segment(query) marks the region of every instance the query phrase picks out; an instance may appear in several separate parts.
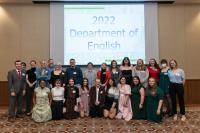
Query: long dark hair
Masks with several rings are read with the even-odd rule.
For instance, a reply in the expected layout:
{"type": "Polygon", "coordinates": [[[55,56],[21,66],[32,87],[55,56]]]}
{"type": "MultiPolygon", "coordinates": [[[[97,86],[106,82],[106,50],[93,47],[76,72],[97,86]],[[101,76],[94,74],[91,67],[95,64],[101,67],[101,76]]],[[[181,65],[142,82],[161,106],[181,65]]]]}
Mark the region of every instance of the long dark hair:
{"type": "Polygon", "coordinates": [[[73,80],[74,83],[73,87],[75,85],[75,81],[74,78],[70,78],[68,81],[69,86],[70,86],[69,81],[72,80],[73,80]]]}
{"type": "MultiPolygon", "coordinates": [[[[113,86],[112,84],[113,87],[117,87],[116,83],[114,78],[112,78],[108,79],[113,81],[113,86]]],[[[106,91],[106,94],[108,94],[108,92],[111,87],[111,85],[108,83],[106,91]]]]}
{"type": "MultiPolygon", "coordinates": [[[[150,60],[153,60],[155,62],[154,67],[159,70],[160,70],[160,68],[155,58],[151,58],[150,60]]],[[[149,60],[149,62],[149,68],[151,65],[149,60]]]]}
{"type": "Polygon", "coordinates": [[[126,66],[125,65],[124,61],[127,60],[128,60],[128,66],[131,66],[131,63],[129,58],[128,57],[124,57],[123,61],[122,62],[122,66],[126,66]]]}
{"type": "Polygon", "coordinates": [[[119,68],[116,60],[112,60],[111,62],[110,69],[111,73],[113,68],[113,63],[116,63],[116,68],[118,72],[119,70],[119,68]]]}
{"type": "Polygon", "coordinates": [[[81,86],[81,89],[84,90],[84,80],[88,81],[87,82],[87,83],[86,87],[89,92],[88,78],[87,80],[87,78],[83,78],[81,86]]]}
{"type": "MultiPolygon", "coordinates": [[[[125,81],[126,79],[126,77],[122,75],[119,80],[120,85],[121,83],[121,79],[124,78],[125,78],[125,81]]],[[[128,81],[126,81],[126,82],[127,82],[128,81]]],[[[125,84],[126,84],[126,83],[125,82],[125,84]]]]}
{"type": "Polygon", "coordinates": [[[135,87],[136,86],[133,81],[135,79],[137,79],[139,81],[138,85],[141,85],[141,82],[139,76],[134,76],[132,79],[132,85],[130,86],[135,87]]]}

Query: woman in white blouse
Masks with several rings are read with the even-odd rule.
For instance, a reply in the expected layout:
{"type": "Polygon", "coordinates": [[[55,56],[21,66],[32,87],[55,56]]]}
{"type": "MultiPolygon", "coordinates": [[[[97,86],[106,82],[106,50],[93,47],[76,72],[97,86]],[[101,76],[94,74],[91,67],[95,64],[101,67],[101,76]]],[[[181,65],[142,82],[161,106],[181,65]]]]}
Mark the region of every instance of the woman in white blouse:
{"type": "Polygon", "coordinates": [[[118,103],[119,91],[116,85],[115,80],[116,79],[112,78],[110,79],[109,80],[108,85],[106,87],[105,105],[104,108],[104,116],[105,118],[109,118],[111,119],[115,118],[117,111],[118,103]]]}
{"type": "Polygon", "coordinates": [[[51,89],[53,90],[51,90],[52,96],[52,102],[51,106],[52,112],[52,119],[54,120],[58,120],[62,118],[63,116],[63,109],[64,93],[64,89],[65,88],[61,87],[61,80],[59,79],[58,78],[55,82],[55,87],[51,89]]]}

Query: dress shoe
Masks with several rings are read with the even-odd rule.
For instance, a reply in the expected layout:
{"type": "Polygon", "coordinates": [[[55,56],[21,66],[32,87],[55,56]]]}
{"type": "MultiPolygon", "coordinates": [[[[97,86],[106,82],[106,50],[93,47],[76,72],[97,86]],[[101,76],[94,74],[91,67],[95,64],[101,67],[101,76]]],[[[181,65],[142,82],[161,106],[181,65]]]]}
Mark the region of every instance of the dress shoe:
{"type": "Polygon", "coordinates": [[[18,114],[17,116],[16,114],[16,118],[23,118],[23,116],[18,114]]]}
{"type": "Polygon", "coordinates": [[[31,114],[31,112],[25,114],[28,116],[32,115],[31,114]]]}

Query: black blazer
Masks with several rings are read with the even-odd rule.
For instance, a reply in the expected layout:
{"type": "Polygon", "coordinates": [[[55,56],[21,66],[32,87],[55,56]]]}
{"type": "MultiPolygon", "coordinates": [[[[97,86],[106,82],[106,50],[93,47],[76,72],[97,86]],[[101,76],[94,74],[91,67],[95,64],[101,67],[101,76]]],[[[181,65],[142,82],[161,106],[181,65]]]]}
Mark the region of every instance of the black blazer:
{"type": "MultiPolygon", "coordinates": [[[[94,86],[92,87],[91,88],[89,93],[90,97],[90,107],[94,106],[96,101],[96,87],[94,86]]],[[[99,94],[98,101],[100,102],[100,106],[103,107],[105,102],[105,91],[104,87],[100,87],[99,90],[99,94]]]]}

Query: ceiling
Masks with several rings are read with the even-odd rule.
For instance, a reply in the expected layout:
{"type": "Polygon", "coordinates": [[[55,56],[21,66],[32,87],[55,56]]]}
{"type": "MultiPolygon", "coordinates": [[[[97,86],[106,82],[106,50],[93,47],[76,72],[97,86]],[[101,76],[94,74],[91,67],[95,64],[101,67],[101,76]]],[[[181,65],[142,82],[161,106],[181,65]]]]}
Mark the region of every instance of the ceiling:
{"type": "MultiPolygon", "coordinates": [[[[23,4],[32,3],[32,0],[0,0],[0,3],[7,4],[23,4]]],[[[184,4],[198,4],[199,3],[200,5],[200,0],[175,0],[175,3],[184,4]]]]}

